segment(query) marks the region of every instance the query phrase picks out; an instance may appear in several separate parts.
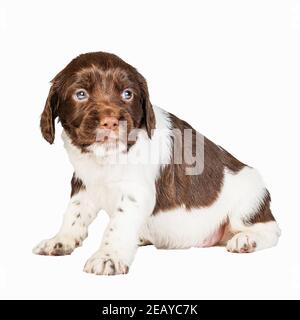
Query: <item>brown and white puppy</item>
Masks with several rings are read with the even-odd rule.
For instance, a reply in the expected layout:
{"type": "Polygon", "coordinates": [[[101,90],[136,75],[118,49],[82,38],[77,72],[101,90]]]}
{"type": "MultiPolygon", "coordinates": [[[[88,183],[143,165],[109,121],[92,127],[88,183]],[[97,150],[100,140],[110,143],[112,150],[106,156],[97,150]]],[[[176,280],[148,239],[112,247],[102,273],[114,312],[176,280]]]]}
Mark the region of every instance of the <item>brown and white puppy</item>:
{"type": "Polygon", "coordinates": [[[88,227],[95,218],[99,210],[103,209],[110,215],[110,222],[106,229],[99,249],[87,262],[84,270],[91,273],[107,275],[127,273],[139,245],[152,244],[159,248],[183,248],[225,245],[228,251],[240,253],[251,252],[276,245],[281,232],[270,210],[270,196],[260,176],[256,170],[240,162],[226,151],[198,133],[187,123],[173,115],[151,104],[145,79],[137,70],[113,54],[99,52],[79,55],[54,78],[41,119],[41,129],[44,137],[51,145],[54,141],[55,119],[59,119],[64,129],[62,135],[69,158],[74,168],[71,197],[61,228],[55,237],[42,242],[34,249],[34,253],[45,255],[66,255],[82,244],[88,233],[88,227]]]}

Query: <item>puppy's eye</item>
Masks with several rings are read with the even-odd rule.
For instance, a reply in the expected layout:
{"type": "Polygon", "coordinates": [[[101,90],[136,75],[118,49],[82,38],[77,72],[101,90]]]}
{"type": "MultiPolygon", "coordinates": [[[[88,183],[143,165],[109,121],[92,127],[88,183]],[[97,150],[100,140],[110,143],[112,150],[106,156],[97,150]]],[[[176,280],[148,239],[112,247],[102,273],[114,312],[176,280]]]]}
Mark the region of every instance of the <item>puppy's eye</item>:
{"type": "Polygon", "coordinates": [[[123,100],[130,101],[133,97],[133,93],[130,89],[126,89],[122,92],[121,96],[123,100]]]}
{"type": "Polygon", "coordinates": [[[79,101],[83,101],[88,99],[88,92],[87,94],[86,90],[82,89],[78,90],[75,93],[75,99],[79,101]]]}

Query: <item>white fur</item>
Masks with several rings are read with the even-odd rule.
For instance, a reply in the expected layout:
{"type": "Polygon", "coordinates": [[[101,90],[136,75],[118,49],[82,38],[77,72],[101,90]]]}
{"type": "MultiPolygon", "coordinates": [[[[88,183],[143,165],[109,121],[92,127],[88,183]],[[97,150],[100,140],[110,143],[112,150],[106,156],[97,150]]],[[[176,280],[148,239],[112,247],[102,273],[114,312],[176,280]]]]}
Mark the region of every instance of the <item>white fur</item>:
{"type": "Polygon", "coordinates": [[[89,224],[94,220],[100,208],[96,206],[96,201],[94,201],[94,194],[86,191],[80,191],[71,198],[65,213],[62,225],[57,235],[50,239],[43,241],[32,250],[35,254],[41,253],[49,255],[55,255],[60,251],[65,254],[69,254],[78,246],[82,245],[83,240],[87,237],[89,224]],[[62,244],[61,249],[58,244],[62,244]]]}
{"type": "Polygon", "coordinates": [[[87,228],[100,209],[104,209],[110,216],[110,221],[105,232],[99,250],[86,262],[85,271],[100,274],[115,274],[126,273],[133,259],[138,246],[139,238],[149,241],[159,248],[186,248],[194,246],[201,246],[204,240],[229,218],[233,233],[234,231],[239,239],[228,244],[228,251],[235,251],[234,245],[242,246],[250,235],[257,244],[256,249],[268,247],[276,244],[280,232],[275,222],[254,225],[247,227],[241,222],[255,213],[265,194],[264,184],[256,170],[245,166],[239,173],[233,173],[226,169],[224,173],[224,181],[222,189],[217,200],[209,207],[191,210],[188,213],[184,207],[166,212],[162,212],[152,215],[156,199],[155,181],[159,176],[161,168],[171,160],[171,125],[167,113],[158,107],[154,107],[157,129],[150,140],[144,131],[137,132],[138,139],[126,155],[123,151],[125,147],[105,149],[101,144],[95,144],[90,147],[90,153],[83,153],[73,145],[64,131],[62,136],[71,162],[74,168],[76,176],[83,181],[86,189],[81,191],[71,199],[65,214],[63,225],[57,236],[52,239],[44,241],[33,250],[37,253],[51,254],[58,241],[66,247],[67,254],[75,248],[75,243],[80,238],[80,244],[87,234],[87,228]],[[80,220],[75,218],[80,212],[80,220]]]}

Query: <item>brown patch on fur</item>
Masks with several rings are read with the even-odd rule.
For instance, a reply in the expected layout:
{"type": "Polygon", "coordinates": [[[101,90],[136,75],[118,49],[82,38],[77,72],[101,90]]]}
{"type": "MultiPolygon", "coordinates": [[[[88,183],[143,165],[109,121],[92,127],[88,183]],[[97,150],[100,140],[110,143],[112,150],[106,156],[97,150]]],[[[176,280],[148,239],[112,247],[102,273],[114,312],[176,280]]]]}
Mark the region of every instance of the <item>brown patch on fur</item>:
{"type": "Polygon", "coordinates": [[[270,194],[267,190],[264,198],[259,207],[258,211],[250,219],[246,220],[244,220],[245,225],[249,225],[257,223],[263,223],[271,221],[275,221],[275,219],[271,211],[270,206],[271,199],[270,194]]]}
{"type": "Polygon", "coordinates": [[[80,246],[80,242],[77,240],[76,239],[75,246],[76,247],[80,246]]]}
{"type": "MultiPolygon", "coordinates": [[[[55,118],[58,117],[63,127],[74,145],[78,147],[85,153],[88,146],[96,142],[96,130],[99,126],[100,120],[109,113],[114,113],[120,121],[127,121],[128,135],[133,128],[144,128],[151,139],[151,131],[155,128],[155,117],[149,97],[146,81],[140,73],[134,68],[115,55],[101,52],[83,54],[73,60],[52,80],[52,84],[41,119],[41,129],[43,136],[49,143],[53,143],[55,130],[55,118]],[[89,98],[85,101],[76,101],[74,95],[77,89],[83,89],[88,92],[89,98]],[[121,96],[123,90],[129,88],[134,94],[132,100],[128,101],[124,101],[121,96]]],[[[128,146],[134,144],[133,140],[128,146]]]]}
{"type": "MultiPolygon", "coordinates": [[[[178,129],[181,133],[181,137],[183,137],[183,132],[186,128],[192,130],[192,144],[187,147],[193,150],[189,153],[197,159],[197,163],[203,164],[203,172],[197,175],[186,175],[186,168],[190,167],[185,161],[181,164],[176,164],[174,160],[174,139],[173,142],[173,149],[171,163],[165,166],[161,171],[160,177],[156,181],[156,193],[157,191],[156,204],[153,213],[160,211],[173,209],[184,205],[188,211],[193,208],[198,208],[210,206],[217,198],[221,190],[223,183],[225,166],[235,173],[241,170],[245,165],[236,159],[226,151],[216,145],[208,139],[202,136],[186,122],[171,114],[169,115],[174,129],[178,129]],[[196,156],[196,134],[200,137],[199,141],[202,142],[202,149],[196,156]]],[[[181,139],[182,146],[185,140],[181,139]]],[[[182,154],[182,160],[186,160],[182,154]]]]}
{"type": "Polygon", "coordinates": [[[61,249],[63,246],[64,245],[60,242],[59,242],[54,245],[54,249],[61,249]]]}
{"type": "Polygon", "coordinates": [[[237,173],[238,172],[245,166],[245,164],[236,159],[236,158],[227,151],[221,147],[219,146],[218,146],[221,150],[220,158],[224,166],[225,166],[230,170],[233,172],[237,173]]]}
{"type": "Polygon", "coordinates": [[[86,188],[81,179],[77,178],[74,172],[71,182],[71,197],[72,197],[80,191],[85,189],[86,188]]]}
{"type": "Polygon", "coordinates": [[[55,130],[55,120],[57,116],[57,111],[58,101],[56,91],[56,87],[52,86],[49,91],[48,97],[45,104],[44,110],[41,116],[40,123],[41,131],[44,138],[51,144],[54,142],[55,130]]]}

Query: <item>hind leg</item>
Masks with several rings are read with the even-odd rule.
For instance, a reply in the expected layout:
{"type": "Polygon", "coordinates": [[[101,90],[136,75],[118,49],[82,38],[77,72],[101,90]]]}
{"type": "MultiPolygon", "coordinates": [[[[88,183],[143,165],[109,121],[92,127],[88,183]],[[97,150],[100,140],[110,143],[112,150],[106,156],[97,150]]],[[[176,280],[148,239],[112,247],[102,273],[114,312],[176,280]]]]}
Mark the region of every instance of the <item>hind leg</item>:
{"type": "MultiPolygon", "coordinates": [[[[258,173],[254,169],[248,170],[246,180],[251,182],[248,192],[243,192],[243,194],[240,198],[238,204],[229,216],[228,233],[227,241],[222,241],[226,243],[226,248],[229,252],[240,253],[248,253],[272,247],[276,245],[278,241],[281,232],[271,212],[270,205],[270,201],[271,201],[269,193],[264,187],[261,188],[262,181],[258,173]]],[[[246,181],[240,175],[240,182],[246,181]]]]}

